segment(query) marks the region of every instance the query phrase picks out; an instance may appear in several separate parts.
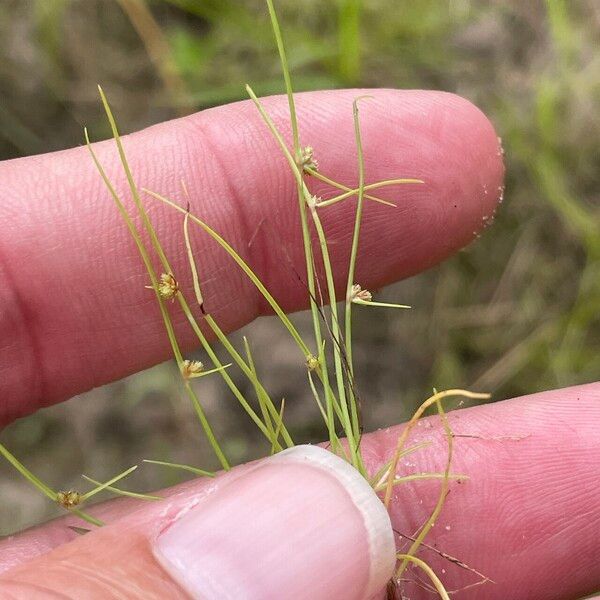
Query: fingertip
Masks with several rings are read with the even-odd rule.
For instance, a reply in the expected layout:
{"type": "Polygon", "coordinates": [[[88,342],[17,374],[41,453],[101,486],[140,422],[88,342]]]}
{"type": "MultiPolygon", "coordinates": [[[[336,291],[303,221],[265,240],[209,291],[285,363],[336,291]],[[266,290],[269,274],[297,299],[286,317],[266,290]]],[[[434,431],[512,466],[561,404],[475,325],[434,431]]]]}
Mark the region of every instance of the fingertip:
{"type": "Polygon", "coordinates": [[[470,101],[457,95],[443,92],[428,92],[433,95],[440,114],[437,134],[443,149],[440,164],[440,173],[436,180],[440,184],[441,214],[446,216],[450,225],[456,223],[456,230],[465,235],[464,240],[469,241],[481,231],[492,223],[498,205],[503,199],[504,188],[503,184],[504,172],[503,152],[501,141],[488,117],[470,101]]]}
{"type": "MultiPolygon", "coordinates": [[[[338,180],[349,185],[357,185],[357,159],[352,120],[352,101],[366,92],[372,97],[359,105],[366,183],[395,178],[418,178],[423,184],[404,184],[378,190],[377,195],[396,204],[396,209],[371,202],[365,204],[359,257],[358,274],[375,287],[409,276],[437,263],[469,243],[492,222],[498,203],[502,199],[504,170],[500,140],[491,122],[477,106],[458,95],[438,91],[380,89],[324,92],[299,97],[299,113],[312,114],[310,126],[317,134],[311,143],[324,173],[335,173],[338,180]]],[[[350,234],[354,211],[333,208],[323,217],[334,245],[343,246],[350,234]]],[[[324,184],[312,183],[316,194],[331,193],[324,184]]],[[[342,264],[347,258],[344,252],[334,247],[334,253],[342,264]]]]}

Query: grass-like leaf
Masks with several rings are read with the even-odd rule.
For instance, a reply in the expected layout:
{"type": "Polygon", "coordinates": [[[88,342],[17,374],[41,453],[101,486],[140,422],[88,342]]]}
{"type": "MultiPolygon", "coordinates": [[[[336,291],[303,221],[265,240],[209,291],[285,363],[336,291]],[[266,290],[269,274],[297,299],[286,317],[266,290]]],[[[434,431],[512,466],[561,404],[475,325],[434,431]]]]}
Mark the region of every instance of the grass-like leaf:
{"type": "Polygon", "coordinates": [[[164,466],[175,469],[187,471],[192,473],[198,476],[209,477],[215,477],[215,473],[211,472],[195,467],[189,465],[156,460],[144,459],[143,462],[156,465],[164,466]]]}

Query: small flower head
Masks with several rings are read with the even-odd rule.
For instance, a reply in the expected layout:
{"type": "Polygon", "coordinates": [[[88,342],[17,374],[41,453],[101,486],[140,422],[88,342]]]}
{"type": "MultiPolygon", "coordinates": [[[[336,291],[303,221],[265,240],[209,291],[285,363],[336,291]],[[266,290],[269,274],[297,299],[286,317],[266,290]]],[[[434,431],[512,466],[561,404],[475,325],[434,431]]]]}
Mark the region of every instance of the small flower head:
{"type": "Polygon", "coordinates": [[[184,378],[187,379],[197,376],[204,371],[204,366],[202,362],[197,360],[187,360],[187,359],[182,362],[181,367],[181,372],[184,378]]]}
{"type": "Polygon", "coordinates": [[[301,166],[303,170],[312,169],[310,170],[318,171],[318,163],[314,157],[314,151],[311,146],[307,146],[302,149],[301,156],[301,166]]]}
{"type": "Polygon", "coordinates": [[[177,281],[171,273],[162,273],[160,277],[160,281],[158,284],[158,290],[159,294],[163,299],[168,300],[173,299],[179,291],[179,287],[177,281]]]}
{"type": "Polygon", "coordinates": [[[80,493],[76,491],[72,490],[66,491],[60,491],[57,493],[56,500],[57,504],[58,504],[64,508],[69,509],[73,508],[77,506],[81,503],[82,497],[80,493]]]}
{"type": "Polygon", "coordinates": [[[315,356],[311,354],[309,354],[306,358],[306,365],[309,371],[314,371],[318,368],[320,364],[319,359],[315,356]]]}
{"type": "Polygon", "coordinates": [[[354,284],[351,289],[351,297],[349,300],[353,302],[357,300],[365,302],[372,302],[372,295],[370,291],[361,288],[360,284],[354,284]]]}

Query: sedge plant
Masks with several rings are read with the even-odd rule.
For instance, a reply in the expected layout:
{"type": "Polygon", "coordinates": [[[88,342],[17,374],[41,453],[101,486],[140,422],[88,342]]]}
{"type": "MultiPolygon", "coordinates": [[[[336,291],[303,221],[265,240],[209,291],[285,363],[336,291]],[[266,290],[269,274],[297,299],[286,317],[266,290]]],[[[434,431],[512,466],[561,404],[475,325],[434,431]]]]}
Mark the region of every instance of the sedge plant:
{"type": "MultiPolygon", "coordinates": [[[[265,0],[281,64],[289,108],[292,137],[290,146],[250,86],[245,86],[250,98],[286,160],[295,182],[304,253],[304,281],[312,322],[312,340],[305,339],[254,270],[224,237],[198,214],[193,213],[184,182],[181,202],[139,185],[129,165],[115,118],[104,91],[98,88],[133,201],[133,212],[128,207],[112,183],[96,155],[86,129],[85,138],[91,157],[137,248],[155,296],[185,392],[191,402],[200,427],[222,469],[229,470],[232,466],[209,421],[201,399],[201,378],[220,377],[234,398],[265,439],[265,453],[275,453],[296,444],[285,418],[285,400],[276,402],[260,380],[249,341],[243,338],[243,349],[236,349],[204,303],[201,281],[202,265],[194,253],[191,229],[196,228],[222,248],[263,297],[289,334],[298,351],[298,365],[306,371],[308,388],[324,425],[329,449],[347,461],[366,479],[388,508],[395,487],[411,481],[434,479],[440,480],[439,497],[431,515],[414,536],[408,550],[398,553],[398,566],[390,585],[395,588],[409,565],[420,568],[428,578],[432,589],[443,598],[450,597],[439,577],[417,553],[441,512],[451,479],[465,477],[451,473],[453,436],[441,401],[453,395],[484,400],[488,395],[456,389],[433,393],[418,409],[399,437],[393,456],[375,474],[367,472],[361,449],[361,397],[355,375],[353,356],[353,316],[355,310],[409,309],[407,305],[378,302],[355,278],[356,262],[359,251],[363,209],[366,202],[382,203],[394,211],[395,204],[376,195],[377,190],[394,185],[423,185],[422,180],[410,176],[367,183],[360,128],[360,106],[369,100],[365,96],[354,99],[352,116],[357,157],[358,184],[353,188],[321,172],[312,147],[301,142],[291,77],[281,30],[272,0],[265,0]],[[423,449],[426,443],[407,446],[409,433],[430,406],[437,409],[447,438],[447,458],[444,472],[399,475],[400,458],[423,449]],[[322,212],[332,205],[344,203],[344,210],[354,211],[354,223],[343,296],[339,296],[335,283],[327,235],[322,222],[322,212]],[[150,219],[143,199],[161,203],[181,214],[181,233],[189,268],[187,273],[176,273],[150,219]],[[175,330],[172,313],[181,310],[210,362],[208,366],[184,356],[175,330]],[[311,180],[317,180],[329,186],[336,194],[324,200],[312,194],[309,188],[311,180]],[[246,397],[229,373],[231,369],[238,369],[251,385],[254,398],[246,397]],[[194,298],[187,298],[179,282],[188,277],[192,279],[194,298]],[[211,339],[217,340],[229,357],[227,364],[221,361],[211,339]],[[317,276],[318,272],[324,273],[323,282],[317,276]]],[[[0,452],[17,470],[50,499],[94,526],[101,526],[102,522],[80,509],[83,503],[100,491],[106,490],[152,501],[160,497],[129,492],[113,485],[134,471],[136,465],[104,483],[85,477],[96,486],[85,494],[75,491],[56,492],[35,476],[0,444],[0,452]]],[[[146,463],[184,470],[198,476],[211,477],[215,474],[199,467],[146,459],[146,463]]]]}

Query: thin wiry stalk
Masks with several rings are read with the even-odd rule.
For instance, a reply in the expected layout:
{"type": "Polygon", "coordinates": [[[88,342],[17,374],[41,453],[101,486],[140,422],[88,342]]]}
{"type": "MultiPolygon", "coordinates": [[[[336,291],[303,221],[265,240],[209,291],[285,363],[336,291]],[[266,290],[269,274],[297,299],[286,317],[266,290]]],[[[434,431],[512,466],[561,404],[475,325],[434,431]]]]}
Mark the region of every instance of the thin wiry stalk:
{"type": "MultiPolygon", "coordinates": [[[[393,486],[401,485],[413,481],[439,479],[457,480],[462,481],[468,479],[468,476],[464,475],[450,475],[446,476],[445,473],[418,473],[416,474],[393,478],[393,486]]],[[[374,491],[378,492],[383,491],[386,487],[387,483],[383,483],[378,486],[373,487],[374,491]]]]}
{"type": "MultiPolygon", "coordinates": [[[[418,550],[421,544],[435,523],[443,507],[448,491],[451,464],[453,453],[453,434],[444,411],[440,398],[438,397],[435,402],[439,414],[446,434],[448,448],[447,459],[438,500],[429,518],[423,526],[408,550],[407,556],[414,556],[418,550]]],[[[397,571],[396,578],[400,578],[410,559],[404,558],[397,571]]]]}
{"type": "Polygon", "coordinates": [[[319,364],[317,368],[317,373],[320,377],[322,381],[325,398],[327,421],[328,434],[331,450],[336,454],[340,447],[339,440],[335,426],[334,410],[336,412],[341,423],[341,410],[335,394],[332,392],[329,380],[329,373],[326,366],[327,358],[325,351],[325,339],[321,344],[318,358],[319,364]]]}
{"type": "Polygon", "coordinates": [[[338,400],[342,410],[343,418],[342,425],[349,444],[352,464],[365,476],[366,471],[362,462],[357,442],[359,436],[355,431],[352,424],[351,410],[348,405],[352,403],[348,401],[346,390],[346,380],[344,368],[344,358],[342,354],[342,343],[337,308],[337,303],[334,279],[326,236],[320,218],[308,192],[304,192],[309,196],[305,198],[308,204],[320,245],[331,314],[331,332],[333,339],[333,353],[338,395],[338,400]]]}
{"type": "MultiPolygon", "coordinates": [[[[111,485],[106,486],[106,490],[110,491],[116,494],[137,499],[152,501],[157,501],[163,499],[162,497],[148,494],[139,493],[121,489],[111,485]]],[[[85,480],[96,485],[102,485],[102,483],[92,478],[85,475],[81,475],[85,480]]]]}
{"type": "Polygon", "coordinates": [[[198,273],[191,244],[189,229],[189,212],[186,212],[184,219],[184,238],[188,257],[188,261],[192,274],[192,278],[196,300],[201,309],[203,309],[204,302],[199,283],[198,273]]]}
{"type": "MultiPolygon", "coordinates": [[[[251,382],[255,389],[260,389],[262,398],[266,400],[265,407],[276,416],[277,412],[268,394],[258,379],[254,370],[250,368],[227,338],[211,315],[206,313],[193,251],[189,234],[189,226],[190,214],[187,208],[184,220],[184,236],[193,282],[196,299],[202,311],[205,315],[205,321],[234,360],[251,382]]],[[[270,442],[278,447],[278,442],[272,439],[272,430],[267,422],[263,422],[249,404],[229,376],[223,375],[226,382],[244,409],[270,442]]],[[[181,306],[198,338],[213,361],[220,365],[219,360],[206,339],[196,321],[183,295],[179,294],[181,306]]],[[[288,447],[294,445],[285,426],[282,433],[288,447]]],[[[167,263],[166,267],[170,268],[167,263]]]]}
{"type": "Polygon", "coordinates": [[[403,430],[397,441],[397,446],[392,458],[387,474],[387,485],[384,500],[385,507],[389,507],[393,486],[393,481],[398,465],[399,460],[405,443],[411,430],[424,413],[426,409],[445,398],[453,396],[462,396],[473,399],[487,399],[491,396],[489,394],[472,392],[460,389],[452,389],[439,392],[437,392],[421,404],[403,430]]]}
{"type": "MultiPolygon", "coordinates": [[[[155,249],[166,272],[171,274],[173,271],[142,202],[125,154],[115,120],[106,98],[101,90],[102,100],[110,122],[112,131],[127,178],[134,201],[142,218],[145,227],[150,236],[152,244],[155,249]]],[[[242,406],[266,437],[270,440],[268,431],[260,419],[249,405],[240,391],[226,372],[197,323],[183,294],[179,290],[176,296],[186,316],[199,340],[224,379],[242,406]]],[[[194,406],[211,444],[215,450],[224,469],[231,468],[210,427],[199,402],[191,386],[187,381],[185,387],[192,399],[194,406]]],[[[224,337],[214,320],[207,316],[206,321],[217,336],[222,342],[224,337]]],[[[242,368],[247,366],[240,359],[239,354],[235,353],[231,355],[242,368]]],[[[178,356],[180,365],[183,357],[178,356]]],[[[288,443],[292,444],[288,434],[288,443]]],[[[231,349],[230,344],[227,349],[231,349]]]]}
{"type": "MultiPolygon", "coordinates": [[[[248,265],[229,243],[213,229],[198,217],[189,212],[189,219],[198,225],[214,240],[221,246],[238,265],[263,296],[280,319],[305,356],[311,353],[310,350],[288,317],[272,295],[248,265]]],[[[183,214],[188,214],[187,210],[168,198],[149,189],[143,188],[145,193],[175,209],[183,214]]]]}
{"type": "MultiPolygon", "coordinates": [[[[221,343],[226,349],[253,385],[260,388],[265,397],[270,399],[266,406],[271,412],[271,416],[276,417],[278,414],[260,380],[256,378],[251,370],[241,356],[229,341],[227,337],[210,315],[206,315],[206,321],[214,332],[221,343]]],[[[246,411],[266,437],[270,441],[268,429],[248,403],[243,396],[238,399],[246,411]]],[[[282,435],[288,447],[292,447],[294,444],[289,433],[286,428],[282,425],[282,435]]]]}
{"type": "MultiPolygon", "coordinates": [[[[172,350],[178,365],[182,365],[183,357],[174,330],[172,321],[158,290],[158,278],[147,251],[139,233],[120,198],[93,150],[87,131],[84,131],[86,144],[98,171],[117,207],[137,247],[151,281],[172,350]]],[[[204,432],[222,467],[227,471],[230,467],[229,462],[217,441],[213,431],[205,415],[200,402],[191,386],[186,384],[185,388],[199,419],[204,432]]],[[[126,157],[121,144],[119,134],[114,117],[107,100],[101,88],[99,88],[102,100],[119,152],[124,169],[130,173],[126,157]]],[[[166,259],[155,233],[152,237],[154,248],[166,259]]],[[[140,199],[132,177],[128,177],[130,185],[135,192],[134,198],[140,199]]],[[[145,212],[141,206],[141,210],[148,220],[145,212]]],[[[155,231],[150,224],[151,232],[155,231]]]]}
{"type": "Polygon", "coordinates": [[[323,418],[326,425],[328,425],[328,418],[326,412],[324,408],[317,389],[316,388],[311,370],[307,370],[307,375],[309,383],[310,388],[316,403],[323,418]]]}
{"type": "Polygon", "coordinates": [[[286,92],[288,100],[293,139],[294,150],[296,154],[296,161],[300,160],[300,148],[298,126],[293,90],[291,82],[291,76],[280,27],[272,0],[267,0],[267,4],[271,22],[281,63],[285,84],[286,92]]]}
{"type": "MultiPolygon", "coordinates": [[[[258,386],[253,384],[254,386],[255,392],[264,423],[271,433],[274,438],[275,435],[275,431],[267,406],[268,401],[263,392],[262,386],[258,386]]],[[[252,372],[254,378],[258,381],[259,379],[255,364],[247,337],[243,335],[243,341],[246,355],[246,359],[248,366],[252,372]]]]}
{"type": "MultiPolygon", "coordinates": [[[[299,207],[307,276],[307,284],[309,295],[309,300],[316,347],[320,348],[323,341],[319,309],[316,299],[316,291],[314,258],[306,211],[305,195],[308,191],[304,183],[302,174],[298,166],[298,162],[290,152],[283,138],[271,118],[250,86],[246,84],[246,91],[257,108],[264,122],[276,140],[282,152],[288,161],[296,182],[299,207]]],[[[290,86],[288,90],[288,97],[292,97],[293,106],[293,97],[290,86]]],[[[323,371],[327,371],[327,365],[325,362],[321,367],[323,371]]],[[[291,119],[295,123],[295,111],[291,119]]],[[[324,373],[324,378],[328,380],[328,374],[324,373]]],[[[294,152],[299,154],[299,149],[294,152]]]]}
{"type": "MultiPolygon", "coordinates": [[[[375,474],[371,477],[370,482],[373,488],[380,487],[387,479],[387,475],[392,461],[391,459],[383,464],[375,474]]],[[[400,458],[424,448],[430,446],[432,442],[426,441],[402,450],[400,458]]]]}
{"type": "Polygon", "coordinates": [[[271,447],[271,456],[276,452],[278,447],[280,447],[278,440],[283,424],[283,418],[285,407],[285,398],[283,398],[281,402],[280,410],[278,416],[276,428],[273,440],[273,443],[271,447]]]}
{"type": "MultiPolygon", "coordinates": [[[[275,38],[283,74],[288,102],[293,141],[294,155],[290,163],[296,179],[296,185],[304,251],[306,272],[310,298],[309,300],[316,347],[320,348],[323,340],[318,310],[318,306],[314,300],[316,291],[313,253],[304,195],[305,186],[303,180],[303,176],[298,167],[301,161],[301,151],[297,116],[290,72],[280,27],[275,9],[272,0],[267,0],[267,6],[275,38]]],[[[248,85],[248,91],[268,126],[270,120],[262,108],[260,103],[248,85]]],[[[320,366],[324,381],[329,381],[327,361],[320,366]]],[[[326,395],[331,392],[328,384],[324,387],[326,395]]],[[[279,144],[288,152],[285,143],[279,144]]],[[[273,133],[277,136],[277,129],[273,127],[273,133]]],[[[335,444],[334,440],[330,439],[332,446],[335,444]]],[[[332,401],[328,399],[328,404],[332,401]]]]}
{"type": "Polygon", "coordinates": [[[184,380],[184,388],[190,399],[191,399],[192,405],[203,430],[221,465],[224,470],[229,470],[231,466],[215,436],[204,410],[203,407],[189,381],[184,380]]]}
{"type": "MultiPolygon", "coordinates": [[[[355,282],[355,272],[362,218],[364,195],[364,160],[360,127],[358,105],[359,97],[353,101],[353,116],[358,162],[358,193],[353,235],[349,262],[346,291],[345,306],[345,351],[349,378],[354,381],[354,374],[352,347],[352,289],[355,282]]],[[[349,400],[351,404],[351,416],[354,435],[358,437],[360,432],[359,418],[356,399],[349,388],[349,400]]]]}
{"type": "Polygon", "coordinates": [[[383,307],[399,309],[409,309],[412,307],[409,305],[405,305],[401,304],[380,302],[371,300],[369,301],[365,301],[360,299],[354,298],[351,303],[364,306],[379,307],[383,307]]]}
{"type": "Polygon", "coordinates": [[[410,554],[397,554],[397,559],[407,562],[412,562],[423,570],[427,575],[432,583],[432,584],[442,600],[450,600],[448,593],[440,580],[431,567],[424,561],[410,554]]]}
{"type": "Polygon", "coordinates": [[[98,493],[109,487],[113,484],[124,478],[137,469],[137,465],[134,465],[123,472],[112,478],[107,482],[98,484],[97,487],[91,490],[86,493],[81,495],[81,502],[85,501],[92,497],[98,493]]]}
{"type": "Polygon", "coordinates": [[[143,462],[156,465],[165,466],[176,469],[187,471],[192,473],[198,476],[211,477],[215,477],[215,473],[207,471],[188,465],[147,459],[144,459],[143,462]]]}
{"type": "MultiPolygon", "coordinates": [[[[345,193],[326,200],[323,200],[317,205],[321,208],[334,204],[358,193],[358,189],[349,187],[326,176],[324,174],[309,167],[305,167],[305,173],[331,186],[344,191],[345,193]]],[[[422,184],[424,180],[410,178],[395,179],[383,180],[369,184],[364,187],[365,191],[398,184],[422,184]]],[[[364,196],[365,200],[369,200],[395,208],[398,206],[394,203],[365,193],[364,196]]]]}
{"type": "Polygon", "coordinates": [[[148,253],[135,226],[126,209],[95,153],[91,144],[87,130],[88,129],[84,129],[86,144],[97,169],[129,230],[130,234],[134,240],[152,283],[152,288],[155,292],[172,349],[178,363],[183,359],[176,338],[170,317],[167,311],[163,301],[158,291],[158,279],[148,253]]]}
{"type": "MultiPolygon", "coordinates": [[[[393,185],[406,184],[412,184],[423,183],[422,180],[411,178],[399,178],[397,179],[383,180],[363,186],[364,191],[393,185]]],[[[355,188],[353,189],[349,189],[344,193],[322,201],[318,203],[318,208],[322,208],[333,205],[350,197],[358,194],[359,188],[355,188]]],[[[397,205],[389,201],[365,194],[363,194],[364,199],[374,201],[380,204],[386,205],[397,209],[397,205]]]]}
{"type": "MultiPolygon", "coordinates": [[[[309,208],[320,244],[326,278],[329,301],[332,315],[331,320],[331,328],[334,339],[333,350],[339,402],[344,416],[343,428],[351,446],[352,463],[360,470],[361,466],[356,444],[355,436],[352,430],[350,413],[346,401],[345,382],[340,349],[340,334],[337,313],[335,288],[326,237],[320,219],[315,208],[315,203],[303,180],[297,164],[288,149],[281,135],[270,117],[250,87],[246,86],[247,91],[258,109],[266,124],[279,144],[291,167],[299,187],[302,200],[301,214],[305,214],[306,206],[309,208]]],[[[316,320],[315,331],[315,340],[319,348],[323,342],[320,328],[319,309],[315,300],[314,269],[311,249],[311,255],[309,277],[309,291],[311,303],[316,320]]],[[[324,372],[327,367],[327,362],[323,361],[321,368],[324,372]]],[[[328,393],[329,385],[323,388],[328,393]]],[[[330,442],[334,445],[334,440],[330,438],[330,442]]]]}
{"type": "Polygon", "coordinates": [[[72,508],[70,509],[66,509],[70,512],[74,514],[83,520],[97,527],[104,527],[104,522],[88,513],[76,508],[72,508]]]}
{"type": "Polygon", "coordinates": [[[56,502],[57,493],[55,492],[28,469],[2,444],[0,444],[0,452],[9,463],[27,480],[51,500],[56,502]]]}
{"type": "Polygon", "coordinates": [[[326,362],[325,343],[324,340],[320,348],[319,359],[319,365],[317,369],[317,374],[322,376],[322,380],[325,396],[327,419],[327,424],[330,442],[332,451],[337,453],[340,447],[339,439],[335,427],[334,411],[337,416],[340,423],[342,422],[342,412],[338,401],[334,393],[330,390],[330,386],[328,378],[328,370],[320,370],[320,365],[326,362]]]}
{"type": "MultiPolygon", "coordinates": [[[[29,482],[53,502],[57,502],[59,493],[53,490],[36,476],[24,465],[2,444],[0,444],[0,454],[29,482]]],[[[78,516],[83,520],[98,527],[103,526],[104,523],[98,519],[79,509],[67,509],[78,516]]]]}

